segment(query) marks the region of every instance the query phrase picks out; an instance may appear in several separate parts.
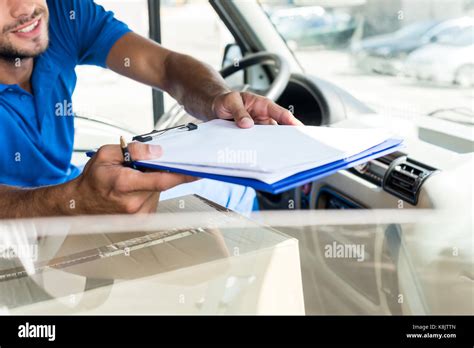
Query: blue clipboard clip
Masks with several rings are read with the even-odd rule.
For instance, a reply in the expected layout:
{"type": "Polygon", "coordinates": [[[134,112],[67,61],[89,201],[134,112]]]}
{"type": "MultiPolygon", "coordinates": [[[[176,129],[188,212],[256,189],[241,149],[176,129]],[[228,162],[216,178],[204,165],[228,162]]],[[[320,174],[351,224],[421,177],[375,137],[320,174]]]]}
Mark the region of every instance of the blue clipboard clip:
{"type": "Polygon", "coordinates": [[[186,124],[169,128],[160,130],[153,130],[152,132],[140,135],[133,137],[133,141],[146,142],[153,140],[153,139],[171,131],[177,131],[181,130],[186,131],[192,131],[198,129],[197,125],[193,123],[188,123],[186,124]]]}

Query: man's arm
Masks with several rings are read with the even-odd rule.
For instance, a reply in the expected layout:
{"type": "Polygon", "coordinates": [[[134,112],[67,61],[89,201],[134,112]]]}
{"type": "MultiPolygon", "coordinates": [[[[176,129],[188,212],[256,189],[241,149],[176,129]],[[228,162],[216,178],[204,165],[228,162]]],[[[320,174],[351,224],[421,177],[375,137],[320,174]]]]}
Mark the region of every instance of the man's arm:
{"type": "Polygon", "coordinates": [[[128,33],[118,40],[109,53],[107,61],[107,65],[111,70],[140,82],[166,91],[182,105],[190,114],[203,120],[215,118],[234,119],[241,127],[246,128],[252,126],[254,122],[262,124],[272,124],[276,122],[283,124],[301,124],[288,110],[281,107],[266,98],[250,93],[232,92],[218,72],[211,67],[189,56],[177,53],[169,50],[150,40],[133,33],[128,33]]]}
{"type": "MultiPolygon", "coordinates": [[[[65,184],[34,189],[23,189],[0,185],[0,218],[18,218],[67,215],[100,214],[133,213],[151,213],[156,211],[161,192],[180,184],[197,180],[188,176],[169,173],[153,172],[145,173],[123,166],[123,154],[119,145],[107,145],[102,147],[88,163],[83,172],[79,177],[65,184]]],[[[143,160],[160,157],[161,153],[161,147],[132,142],[129,146],[130,155],[136,160],[143,160]]]]}
{"type": "Polygon", "coordinates": [[[36,217],[60,215],[71,215],[73,211],[70,207],[71,202],[69,202],[68,197],[72,197],[71,193],[72,185],[68,184],[46,187],[35,189],[25,189],[0,185],[0,219],[7,218],[15,218],[36,217]]]}
{"type": "Polygon", "coordinates": [[[109,54],[106,65],[113,71],[137,81],[165,91],[178,101],[182,105],[194,116],[204,119],[213,114],[211,107],[214,98],[221,94],[230,92],[221,76],[210,67],[189,56],[176,53],[165,48],[148,39],[142,37],[134,33],[128,33],[115,44],[109,54]]]}

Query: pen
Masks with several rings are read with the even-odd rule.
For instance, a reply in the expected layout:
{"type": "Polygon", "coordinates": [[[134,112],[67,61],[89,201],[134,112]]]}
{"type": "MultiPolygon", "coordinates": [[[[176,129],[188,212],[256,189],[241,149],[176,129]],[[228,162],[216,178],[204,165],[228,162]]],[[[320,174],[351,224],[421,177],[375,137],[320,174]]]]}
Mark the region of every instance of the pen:
{"type": "Polygon", "coordinates": [[[124,159],[124,166],[136,169],[134,165],[133,166],[133,161],[129,152],[127,144],[124,139],[122,135],[120,138],[120,144],[122,151],[124,159]]]}

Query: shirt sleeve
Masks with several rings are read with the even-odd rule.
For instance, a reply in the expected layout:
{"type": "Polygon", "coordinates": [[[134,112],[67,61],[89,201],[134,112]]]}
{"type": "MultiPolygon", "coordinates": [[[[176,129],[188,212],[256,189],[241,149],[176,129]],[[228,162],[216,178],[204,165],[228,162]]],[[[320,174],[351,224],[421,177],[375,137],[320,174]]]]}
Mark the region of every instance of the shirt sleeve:
{"type": "Polygon", "coordinates": [[[107,11],[101,6],[96,4],[93,0],[76,0],[78,11],[77,23],[79,36],[78,45],[78,65],[94,65],[106,67],[106,60],[111,49],[118,40],[124,35],[130,31],[127,25],[115,18],[113,12],[107,11]]]}
{"type": "Polygon", "coordinates": [[[48,4],[50,12],[50,34],[55,37],[60,42],[56,43],[65,50],[77,65],[94,65],[102,67],[106,67],[106,60],[111,49],[114,45],[122,36],[131,31],[126,24],[116,19],[113,12],[107,11],[101,6],[97,4],[92,0],[48,0],[48,4]]]}

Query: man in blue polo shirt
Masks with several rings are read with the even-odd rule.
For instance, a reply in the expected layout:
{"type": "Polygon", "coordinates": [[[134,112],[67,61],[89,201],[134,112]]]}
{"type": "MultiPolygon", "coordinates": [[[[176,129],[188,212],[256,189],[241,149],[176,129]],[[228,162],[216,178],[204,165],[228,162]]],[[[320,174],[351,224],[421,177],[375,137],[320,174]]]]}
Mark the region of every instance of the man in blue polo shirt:
{"type": "MultiPolygon", "coordinates": [[[[75,67],[84,64],[101,66],[140,82],[166,91],[182,104],[189,113],[204,120],[211,118],[233,119],[242,128],[252,127],[254,123],[265,124],[299,124],[289,111],[262,97],[249,93],[232,92],[215,70],[191,57],[171,51],[130,31],[128,27],[91,0],[1,0],[0,6],[0,217],[16,217],[82,214],[155,212],[160,193],[180,184],[195,180],[190,177],[168,173],[142,173],[122,166],[123,159],[119,145],[105,145],[89,162],[82,173],[71,162],[74,138],[74,118],[57,115],[58,105],[70,105],[76,82],[75,67]]],[[[132,157],[137,160],[152,158],[161,155],[161,147],[134,143],[129,145],[132,157]]]]}

